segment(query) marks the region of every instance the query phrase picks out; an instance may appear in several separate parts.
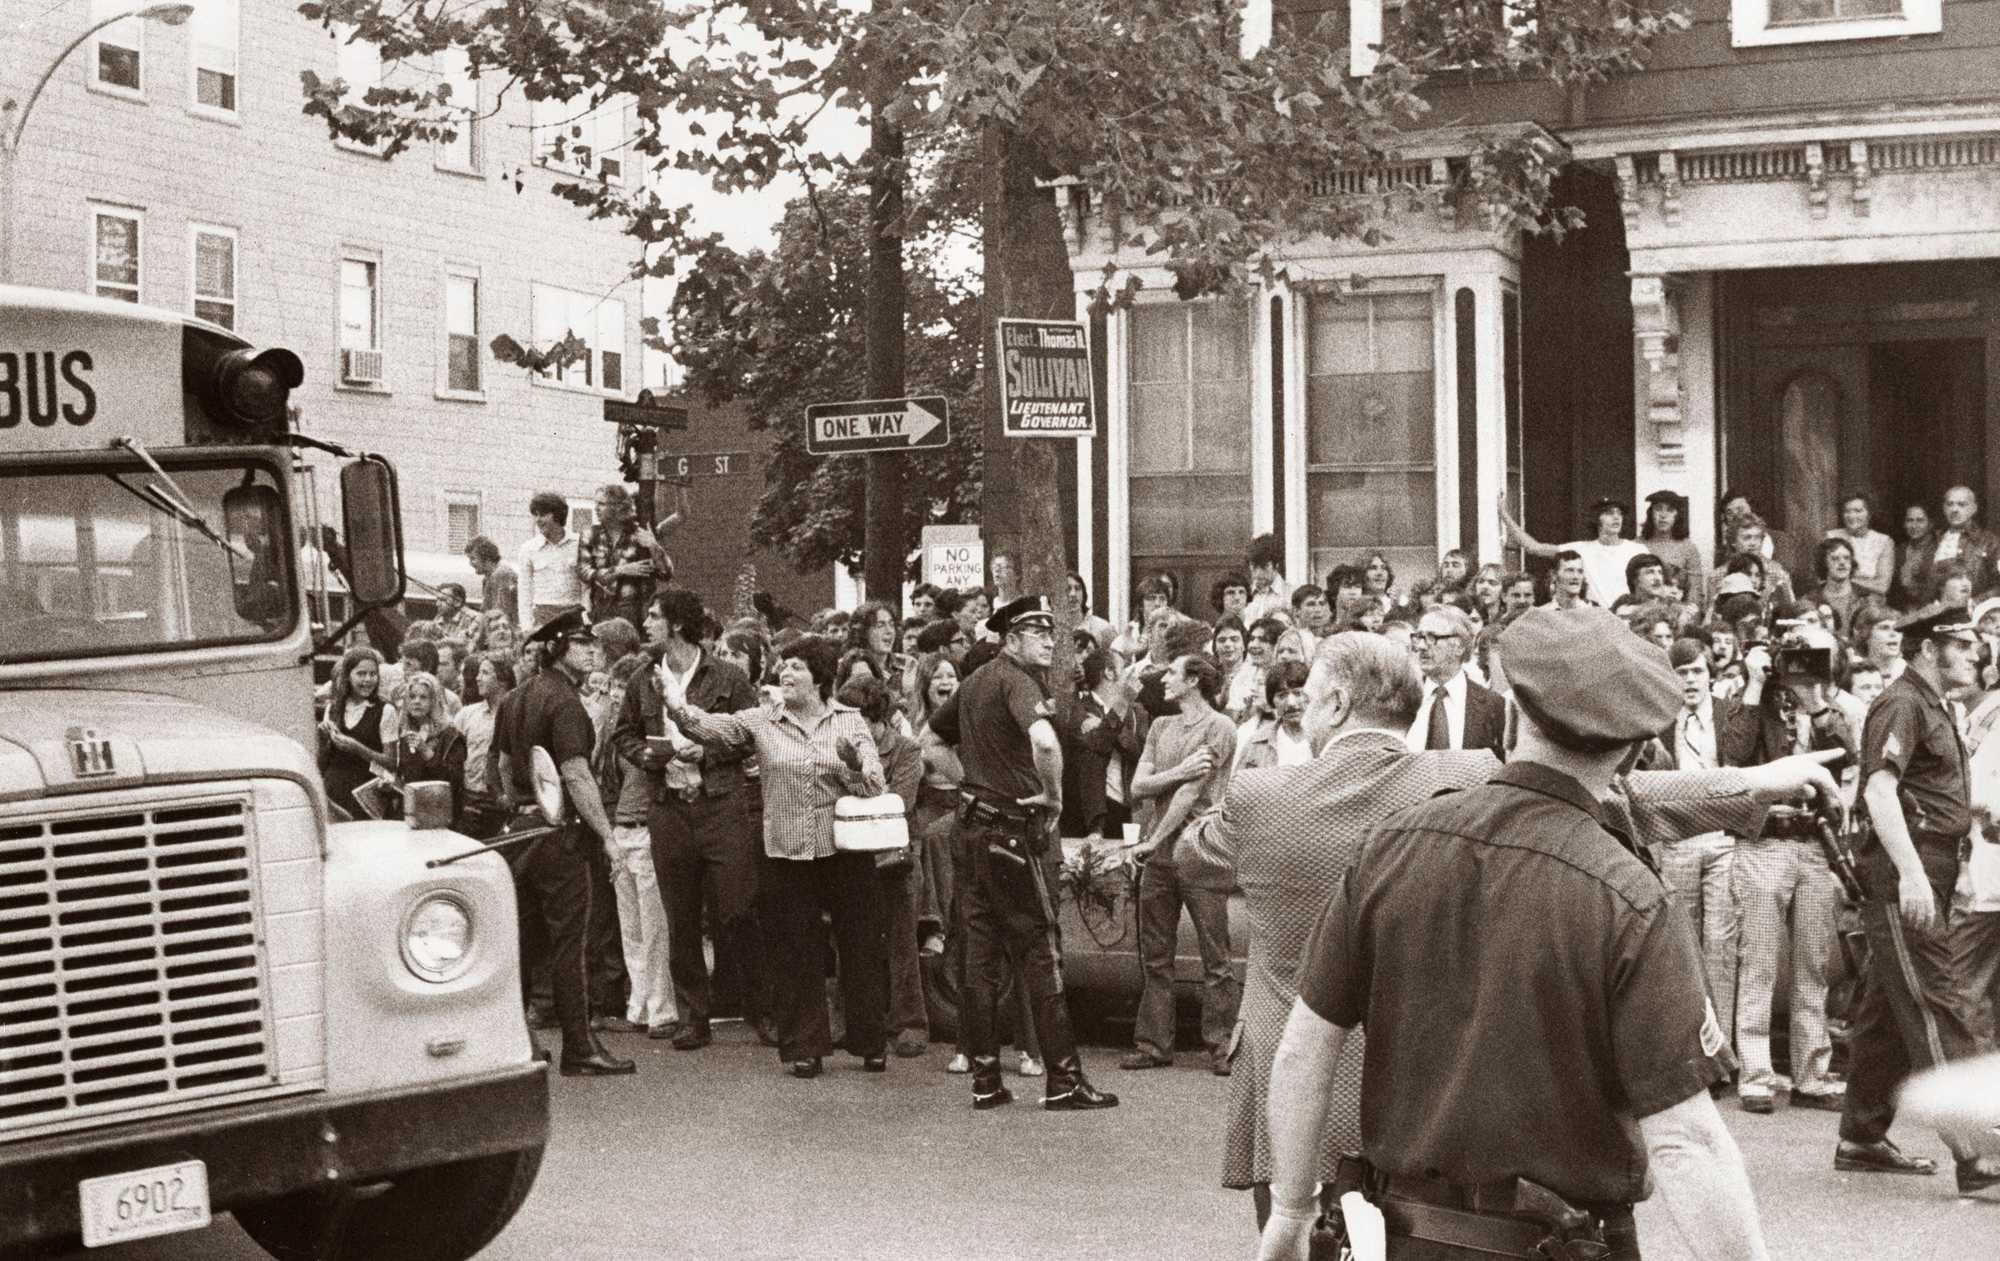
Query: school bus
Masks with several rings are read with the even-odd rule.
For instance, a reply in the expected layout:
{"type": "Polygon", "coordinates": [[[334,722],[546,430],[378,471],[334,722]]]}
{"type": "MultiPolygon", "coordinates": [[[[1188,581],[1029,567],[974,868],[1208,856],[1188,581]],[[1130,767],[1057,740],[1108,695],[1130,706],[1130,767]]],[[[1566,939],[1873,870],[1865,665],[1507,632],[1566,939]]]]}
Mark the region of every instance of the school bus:
{"type": "Polygon", "coordinates": [[[299,357],[177,313],[73,294],[0,286],[0,1248],[105,1244],[204,1227],[226,1210],[275,1256],[458,1261],[502,1230],[532,1187],[547,1136],[547,1079],[522,1018],[513,888],[504,862],[448,830],[333,818],[315,763],[311,630],[297,545],[316,514],[302,451],[335,456],[353,614],[400,599],[404,579],[394,471],[386,460],[299,433],[288,400],[304,373],[299,357]]]}

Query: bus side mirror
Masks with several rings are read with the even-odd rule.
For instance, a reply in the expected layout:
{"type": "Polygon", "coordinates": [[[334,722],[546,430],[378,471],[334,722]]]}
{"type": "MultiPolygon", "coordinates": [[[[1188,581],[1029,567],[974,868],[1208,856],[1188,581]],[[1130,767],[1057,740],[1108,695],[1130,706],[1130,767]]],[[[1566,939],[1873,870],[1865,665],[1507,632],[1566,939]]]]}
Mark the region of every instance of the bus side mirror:
{"type": "Polygon", "coordinates": [[[358,608],[378,608],[401,601],[405,588],[399,497],[394,469],[385,459],[368,454],[342,468],[340,478],[350,591],[358,608]]]}
{"type": "Polygon", "coordinates": [[[280,585],[285,579],[284,550],[279,541],[284,538],[283,499],[273,486],[249,482],[232,488],[223,495],[224,535],[251,557],[248,567],[236,568],[232,594],[237,615],[247,621],[266,623],[284,615],[286,606],[280,585]]]}

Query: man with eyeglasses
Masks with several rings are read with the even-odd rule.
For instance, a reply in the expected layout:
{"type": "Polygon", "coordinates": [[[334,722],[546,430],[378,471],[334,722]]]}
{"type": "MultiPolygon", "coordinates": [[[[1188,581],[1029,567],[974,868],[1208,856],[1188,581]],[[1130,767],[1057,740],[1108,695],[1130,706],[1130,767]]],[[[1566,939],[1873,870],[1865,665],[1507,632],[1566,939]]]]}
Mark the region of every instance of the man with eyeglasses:
{"type": "Polygon", "coordinates": [[[1425,612],[1410,640],[1425,681],[1425,698],[1405,738],[1410,750],[1487,749],[1501,757],[1505,723],[1505,705],[1498,695],[1468,678],[1464,668],[1473,638],[1470,620],[1459,608],[1440,606],[1425,612]]]}

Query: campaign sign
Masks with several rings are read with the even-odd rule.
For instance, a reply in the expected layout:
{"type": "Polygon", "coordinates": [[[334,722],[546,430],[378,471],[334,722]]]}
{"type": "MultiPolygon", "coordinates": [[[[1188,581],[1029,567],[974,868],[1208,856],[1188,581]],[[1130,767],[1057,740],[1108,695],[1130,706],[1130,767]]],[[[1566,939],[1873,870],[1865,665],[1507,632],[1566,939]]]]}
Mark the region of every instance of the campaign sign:
{"type": "Polygon", "coordinates": [[[1093,382],[1087,328],[1082,321],[998,320],[1004,433],[1010,437],[1063,437],[1094,436],[1093,382]]]}

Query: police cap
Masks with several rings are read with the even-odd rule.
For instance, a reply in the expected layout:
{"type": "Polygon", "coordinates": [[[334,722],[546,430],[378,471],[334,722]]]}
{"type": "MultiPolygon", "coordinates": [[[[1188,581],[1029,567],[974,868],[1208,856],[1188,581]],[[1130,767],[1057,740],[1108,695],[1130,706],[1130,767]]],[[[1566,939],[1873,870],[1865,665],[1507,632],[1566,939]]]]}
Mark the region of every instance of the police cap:
{"type": "Polygon", "coordinates": [[[995,636],[1003,636],[1010,631],[1036,625],[1053,631],[1055,624],[1054,614],[1046,597],[1039,595],[1024,595],[1008,603],[992,614],[985,623],[986,629],[995,636]]]}
{"type": "Polygon", "coordinates": [[[1962,637],[1969,639],[1976,633],[1976,624],[1968,609],[1964,605],[1933,602],[1903,616],[1896,624],[1896,629],[1905,636],[1929,639],[1962,637]]]}
{"type": "Polygon", "coordinates": [[[1532,608],[1515,619],[1497,640],[1514,699],[1549,737],[1565,747],[1590,752],[1605,752],[1651,736],[1669,727],[1681,704],[1681,685],[1661,647],[1631,632],[1614,614],[1591,604],[1566,609],[1532,608]]]}
{"type": "Polygon", "coordinates": [[[548,619],[528,635],[525,642],[552,645],[568,639],[589,639],[593,636],[584,609],[580,606],[569,606],[548,619]]]}

